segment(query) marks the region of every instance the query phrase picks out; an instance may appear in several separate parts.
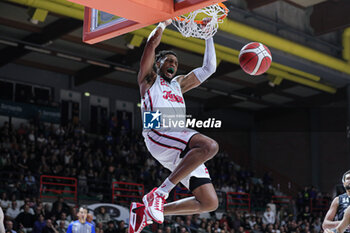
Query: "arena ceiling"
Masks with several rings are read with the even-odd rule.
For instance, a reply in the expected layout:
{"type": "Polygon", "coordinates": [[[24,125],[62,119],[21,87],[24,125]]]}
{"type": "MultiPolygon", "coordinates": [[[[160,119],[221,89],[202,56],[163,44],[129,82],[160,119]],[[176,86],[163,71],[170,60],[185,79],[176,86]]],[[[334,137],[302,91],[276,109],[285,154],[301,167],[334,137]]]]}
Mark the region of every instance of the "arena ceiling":
{"type": "MultiPolygon", "coordinates": [[[[255,77],[245,74],[238,65],[229,60],[221,59],[216,72],[209,80],[200,87],[187,93],[186,97],[196,101],[205,102],[206,108],[233,107],[254,110],[262,109],[273,106],[325,105],[337,102],[346,102],[346,87],[350,81],[350,62],[343,60],[343,40],[347,41],[350,48],[350,31],[347,38],[343,32],[350,24],[350,3],[346,0],[283,0],[229,0],[224,3],[230,9],[229,20],[240,23],[259,30],[258,37],[263,31],[275,36],[277,40],[264,42],[271,50],[278,72],[255,77]],[[313,55],[312,51],[320,51],[329,64],[317,60],[319,56],[307,57],[313,55]],[[289,47],[281,48],[276,44],[286,39],[289,47]],[[300,54],[294,51],[295,45],[302,45],[300,54]]],[[[22,0],[2,0],[0,4],[0,66],[13,63],[70,75],[75,78],[75,86],[94,80],[114,85],[137,89],[136,75],[145,40],[143,37],[138,43],[134,43],[135,35],[131,33],[96,44],[90,45],[82,42],[82,21],[72,17],[67,13],[50,11],[41,23],[33,16],[38,8],[27,6],[34,1],[22,0]]],[[[195,53],[191,48],[164,42],[160,44],[159,49],[172,49],[179,55],[179,72],[186,73],[202,64],[202,54],[195,53]]],[[[244,29],[237,33],[233,27],[232,32],[220,30],[215,37],[216,44],[238,51],[243,45],[252,40],[252,35],[244,36],[244,29]]],[[[46,3],[65,4],[66,0],[47,0],[46,3]]],[[[45,11],[45,4],[41,6],[45,11]]]]}

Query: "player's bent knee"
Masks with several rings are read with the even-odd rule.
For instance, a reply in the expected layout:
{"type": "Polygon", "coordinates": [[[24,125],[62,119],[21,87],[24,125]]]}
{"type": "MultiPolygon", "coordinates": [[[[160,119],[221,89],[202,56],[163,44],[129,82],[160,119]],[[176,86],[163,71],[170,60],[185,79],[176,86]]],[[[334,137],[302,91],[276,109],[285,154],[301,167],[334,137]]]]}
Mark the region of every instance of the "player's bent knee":
{"type": "Polygon", "coordinates": [[[205,201],[203,201],[204,209],[205,212],[209,212],[213,211],[217,209],[219,204],[218,198],[216,194],[216,192],[208,192],[206,196],[205,201]]]}
{"type": "Polygon", "coordinates": [[[219,147],[218,143],[214,140],[211,139],[206,142],[204,147],[205,153],[208,157],[207,159],[210,159],[216,155],[219,149],[219,147]]]}
{"type": "Polygon", "coordinates": [[[208,203],[207,202],[206,211],[207,212],[215,211],[218,208],[219,204],[217,196],[216,195],[212,197],[211,197],[208,203]]]}

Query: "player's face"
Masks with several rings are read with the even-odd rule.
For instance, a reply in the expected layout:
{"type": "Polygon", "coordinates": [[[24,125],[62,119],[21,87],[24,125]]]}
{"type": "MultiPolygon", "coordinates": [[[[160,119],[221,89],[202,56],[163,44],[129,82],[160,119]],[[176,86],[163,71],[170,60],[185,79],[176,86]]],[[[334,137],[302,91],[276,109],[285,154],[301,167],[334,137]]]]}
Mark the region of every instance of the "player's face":
{"type": "Polygon", "coordinates": [[[177,71],[178,63],[177,57],[171,54],[167,54],[159,63],[159,65],[160,71],[159,69],[160,75],[161,75],[166,77],[170,79],[174,77],[177,71]]]}
{"type": "Polygon", "coordinates": [[[80,208],[78,213],[77,215],[79,219],[80,222],[84,223],[86,221],[87,215],[87,210],[83,208],[80,208]]]}
{"type": "Polygon", "coordinates": [[[350,174],[347,174],[344,179],[343,183],[344,187],[346,190],[350,190],[350,174]]]}

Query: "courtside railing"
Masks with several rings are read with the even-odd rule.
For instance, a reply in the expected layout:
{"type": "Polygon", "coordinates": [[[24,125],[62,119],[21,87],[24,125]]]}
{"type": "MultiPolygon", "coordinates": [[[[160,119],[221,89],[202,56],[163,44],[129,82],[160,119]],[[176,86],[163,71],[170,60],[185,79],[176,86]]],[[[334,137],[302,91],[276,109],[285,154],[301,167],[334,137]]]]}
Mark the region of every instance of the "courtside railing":
{"type": "Polygon", "coordinates": [[[228,210],[232,209],[239,210],[244,210],[250,212],[251,204],[250,194],[246,193],[236,192],[227,192],[226,199],[226,209],[228,210]]]}
{"type": "Polygon", "coordinates": [[[56,198],[60,195],[61,196],[65,199],[71,199],[77,202],[77,191],[78,193],[77,184],[77,180],[76,178],[66,177],[57,176],[41,175],[40,178],[40,198],[56,198]]]}
{"type": "Polygon", "coordinates": [[[317,198],[315,199],[310,199],[310,212],[325,212],[328,210],[330,203],[329,205],[330,200],[322,198],[317,198]]]}
{"type": "Polygon", "coordinates": [[[129,203],[136,200],[139,201],[141,200],[144,194],[144,185],[142,184],[123,182],[119,182],[117,181],[112,183],[112,203],[129,203]]]}
{"type": "Polygon", "coordinates": [[[289,205],[291,203],[292,197],[290,196],[272,196],[272,202],[279,205],[279,206],[284,205],[289,205]]]}

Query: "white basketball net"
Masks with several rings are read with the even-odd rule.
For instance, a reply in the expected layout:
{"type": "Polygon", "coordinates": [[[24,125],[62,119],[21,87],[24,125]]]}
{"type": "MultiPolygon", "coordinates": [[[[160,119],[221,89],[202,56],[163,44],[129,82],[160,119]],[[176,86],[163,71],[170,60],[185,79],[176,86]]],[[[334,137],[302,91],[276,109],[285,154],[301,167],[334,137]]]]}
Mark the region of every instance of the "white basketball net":
{"type": "Polygon", "coordinates": [[[218,29],[218,24],[223,22],[223,20],[227,15],[228,11],[226,7],[224,8],[218,4],[214,4],[216,5],[209,6],[192,12],[187,15],[183,15],[175,18],[172,21],[172,23],[184,37],[193,37],[202,39],[206,39],[210,38],[215,35],[218,29]],[[201,22],[205,17],[211,19],[206,25],[201,22]]]}

